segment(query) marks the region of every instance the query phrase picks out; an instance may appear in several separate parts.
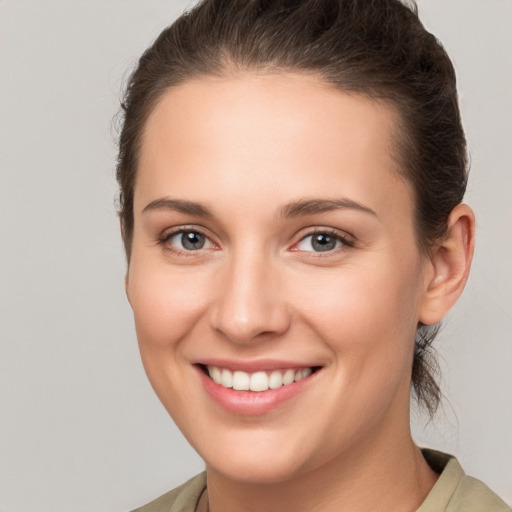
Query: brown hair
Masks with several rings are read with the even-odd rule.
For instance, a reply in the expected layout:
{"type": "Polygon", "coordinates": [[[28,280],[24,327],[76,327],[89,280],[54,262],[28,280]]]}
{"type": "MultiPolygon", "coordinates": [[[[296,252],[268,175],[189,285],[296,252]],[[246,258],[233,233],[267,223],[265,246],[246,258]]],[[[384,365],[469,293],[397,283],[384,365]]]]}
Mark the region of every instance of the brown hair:
{"type": "MultiPolygon", "coordinates": [[[[395,139],[401,174],[411,183],[415,196],[415,224],[419,248],[426,253],[445,232],[447,219],[452,209],[463,200],[467,179],[466,145],[459,112],[454,68],[442,46],[420,23],[414,3],[409,8],[398,0],[203,0],[163,31],[142,56],[128,83],[122,107],[123,122],[119,143],[117,178],[120,188],[120,214],[127,257],[129,262],[133,231],[133,199],[138,157],[145,123],[156,103],[168,88],[204,75],[226,76],[238,72],[260,71],[270,73],[286,71],[312,73],[339,90],[360,94],[390,103],[399,114],[399,124],[395,139]]],[[[419,325],[411,377],[416,397],[433,414],[440,400],[440,390],[435,379],[437,365],[429,349],[438,328],[419,325]]]]}

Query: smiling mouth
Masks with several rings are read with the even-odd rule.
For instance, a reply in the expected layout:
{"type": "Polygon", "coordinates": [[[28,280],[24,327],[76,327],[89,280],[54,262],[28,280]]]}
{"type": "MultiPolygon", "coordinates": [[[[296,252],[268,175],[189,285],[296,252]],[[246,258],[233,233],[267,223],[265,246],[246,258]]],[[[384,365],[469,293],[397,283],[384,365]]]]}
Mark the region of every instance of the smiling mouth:
{"type": "Polygon", "coordinates": [[[269,371],[258,371],[251,373],[238,370],[234,371],[224,368],[208,365],[201,365],[203,372],[213,380],[217,384],[223,387],[241,391],[263,392],[269,390],[289,386],[308,377],[320,369],[320,367],[307,367],[280,369],[269,371]]]}

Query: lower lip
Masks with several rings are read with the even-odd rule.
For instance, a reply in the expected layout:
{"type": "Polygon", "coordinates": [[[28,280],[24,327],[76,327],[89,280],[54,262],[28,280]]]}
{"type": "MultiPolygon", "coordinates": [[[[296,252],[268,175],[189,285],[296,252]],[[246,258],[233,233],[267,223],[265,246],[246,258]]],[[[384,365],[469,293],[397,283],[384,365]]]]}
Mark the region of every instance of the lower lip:
{"type": "Polygon", "coordinates": [[[231,388],[227,388],[216,383],[204,373],[202,369],[198,367],[197,369],[204,388],[212,399],[218,404],[226,410],[232,413],[249,416],[255,416],[264,414],[278,408],[288,401],[302,392],[307,387],[320,371],[315,372],[309,376],[297,382],[274,389],[260,392],[246,391],[238,391],[231,388]]]}

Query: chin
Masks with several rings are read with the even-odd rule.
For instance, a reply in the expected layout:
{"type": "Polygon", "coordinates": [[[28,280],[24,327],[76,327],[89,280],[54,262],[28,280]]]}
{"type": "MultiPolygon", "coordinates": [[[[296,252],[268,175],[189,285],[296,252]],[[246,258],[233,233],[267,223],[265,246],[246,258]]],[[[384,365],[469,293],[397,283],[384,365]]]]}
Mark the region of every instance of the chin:
{"type": "Polygon", "coordinates": [[[208,470],[222,475],[229,480],[255,484],[268,484],[281,483],[291,479],[317,465],[314,459],[319,458],[314,449],[309,451],[304,439],[292,439],[288,436],[280,435],[275,432],[261,430],[249,432],[237,432],[232,430],[228,434],[227,438],[223,436],[210,443],[200,442],[195,448],[205,461],[208,470]]]}
{"type": "Polygon", "coordinates": [[[262,484],[266,485],[282,483],[293,478],[301,469],[300,465],[291,461],[285,461],[277,454],[272,460],[257,458],[259,459],[230,461],[224,460],[220,462],[215,460],[215,464],[206,464],[208,471],[212,470],[222,475],[229,480],[241,482],[249,484],[262,484]]]}

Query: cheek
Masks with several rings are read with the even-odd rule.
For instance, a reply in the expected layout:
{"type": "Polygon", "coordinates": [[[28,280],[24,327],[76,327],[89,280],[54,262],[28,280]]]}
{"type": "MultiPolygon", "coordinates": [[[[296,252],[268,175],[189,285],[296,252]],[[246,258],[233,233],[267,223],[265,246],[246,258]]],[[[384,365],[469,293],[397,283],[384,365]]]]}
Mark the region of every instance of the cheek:
{"type": "Polygon", "coordinates": [[[153,348],[155,350],[167,348],[178,343],[191,332],[198,318],[205,310],[208,300],[209,281],[204,272],[176,271],[171,272],[165,265],[139,265],[135,257],[131,264],[127,287],[128,294],[134,315],[138,339],[141,350],[153,348]]]}
{"type": "Polygon", "coordinates": [[[409,267],[405,262],[399,274],[390,265],[380,269],[375,265],[346,267],[322,273],[317,272],[309,277],[303,275],[301,280],[295,279],[296,287],[294,293],[300,302],[304,320],[327,342],[341,364],[351,360],[351,368],[356,374],[364,365],[373,364],[373,371],[384,371],[391,366],[408,366],[412,351],[417,322],[418,289],[416,284],[418,268],[412,261],[409,267]]]}
{"type": "Polygon", "coordinates": [[[318,335],[331,351],[334,364],[332,368],[332,390],[341,390],[324,399],[331,404],[327,409],[332,419],[327,423],[335,427],[328,433],[334,438],[342,438],[344,442],[351,442],[345,435],[356,435],[371,429],[388,410],[405,412],[409,402],[412,361],[417,318],[416,312],[417,290],[415,286],[414,266],[399,279],[391,272],[370,272],[368,268],[351,268],[335,274],[316,275],[314,279],[304,279],[301,288],[295,292],[304,305],[302,319],[318,335]],[[346,429],[337,428],[341,424],[346,425],[346,429]],[[347,418],[346,411],[352,412],[347,418]]]}
{"type": "Polygon", "coordinates": [[[171,272],[167,266],[161,264],[151,265],[148,257],[142,260],[143,264],[139,264],[138,258],[135,254],[132,258],[127,285],[127,293],[133,310],[139,348],[143,365],[148,378],[156,394],[172,416],[181,417],[194,400],[189,390],[183,383],[187,377],[186,370],[190,365],[184,363],[180,348],[184,340],[192,336],[200,318],[206,308],[208,283],[203,276],[182,272],[171,272]]]}

